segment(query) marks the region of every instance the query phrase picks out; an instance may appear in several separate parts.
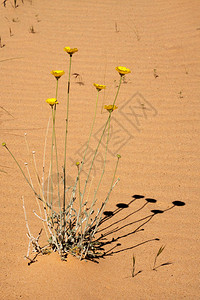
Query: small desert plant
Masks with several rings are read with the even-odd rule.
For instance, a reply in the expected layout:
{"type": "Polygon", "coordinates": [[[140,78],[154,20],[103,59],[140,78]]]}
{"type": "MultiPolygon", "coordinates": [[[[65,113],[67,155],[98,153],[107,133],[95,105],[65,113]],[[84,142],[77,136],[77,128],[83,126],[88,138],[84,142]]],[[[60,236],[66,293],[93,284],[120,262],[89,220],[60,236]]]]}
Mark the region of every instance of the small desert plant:
{"type": "Polygon", "coordinates": [[[116,21],[115,22],[115,31],[116,33],[120,32],[118,29],[118,25],[116,21]]]}
{"type": "Polygon", "coordinates": [[[153,270],[156,270],[156,264],[158,256],[162,253],[165,248],[165,246],[161,246],[158,251],[155,257],[153,268],[153,270]]]}
{"type": "Polygon", "coordinates": [[[6,47],[4,46],[6,45],[2,43],[1,36],[0,39],[0,48],[6,47]]]}
{"type": "Polygon", "coordinates": [[[132,277],[136,276],[135,275],[135,264],[136,260],[134,255],[133,253],[133,258],[132,271],[132,277]]]}
{"type": "Polygon", "coordinates": [[[140,270],[137,272],[135,272],[136,260],[136,258],[134,254],[133,253],[132,260],[132,277],[134,277],[142,272],[142,270],[140,270]]]}
{"type": "Polygon", "coordinates": [[[157,74],[157,69],[155,67],[153,71],[154,77],[156,79],[158,77],[160,76],[157,74]]]}
{"type": "MultiPolygon", "coordinates": [[[[20,5],[17,4],[17,0],[14,0],[14,8],[16,8],[20,5]]],[[[24,5],[24,0],[22,0],[21,1],[24,5]]]]}
{"type": "Polygon", "coordinates": [[[19,22],[20,22],[18,18],[12,18],[12,22],[16,23],[19,22]]]}
{"type": "MultiPolygon", "coordinates": [[[[45,254],[53,251],[58,253],[64,261],[69,253],[81,259],[93,259],[103,256],[100,240],[95,238],[108,200],[113,189],[120,179],[115,179],[118,164],[121,157],[118,153],[116,156],[116,163],[113,174],[107,194],[104,200],[99,207],[95,211],[95,206],[97,203],[97,195],[104,175],[107,155],[111,119],[113,111],[117,109],[116,102],[124,75],[130,73],[130,70],[124,67],[117,67],[116,69],[120,76],[118,88],[112,104],[103,106],[109,114],[105,123],[100,137],[93,155],[88,173],[86,178],[84,184],[81,183],[83,166],[85,161],[96,118],[98,104],[99,94],[107,86],[94,83],[97,93],[94,115],[86,148],[81,162],[76,162],[77,173],[74,186],[67,186],[67,169],[66,165],[67,161],[67,152],[70,93],[70,85],[72,58],[73,54],[77,52],[77,48],[64,47],[64,49],[69,56],[69,70],[67,92],[66,117],[64,147],[64,159],[62,171],[59,170],[56,134],[56,112],[58,103],[58,87],[60,79],[65,73],[63,70],[56,70],[51,72],[56,80],[56,87],[55,98],[48,98],[46,101],[49,105],[52,115],[52,128],[50,162],[50,166],[47,175],[45,162],[46,156],[47,133],[45,139],[44,156],[42,170],[42,177],[39,176],[35,156],[35,151],[32,152],[32,159],[39,189],[38,191],[33,183],[29,169],[28,163],[25,163],[26,173],[22,168],[9,148],[6,143],[2,144],[14,159],[26,181],[34,193],[39,209],[39,213],[33,212],[42,222],[48,241],[44,247],[40,246],[39,241],[42,231],[41,229],[36,238],[31,234],[28,223],[24,201],[23,198],[23,206],[29,241],[28,251],[26,257],[31,261],[28,263],[34,262],[38,254],[45,254]],[[94,194],[90,200],[86,196],[86,190],[93,166],[96,157],[103,138],[106,133],[107,135],[103,168],[101,172],[97,186],[95,187],[94,194]],[[57,192],[54,191],[53,176],[53,169],[56,168],[57,192]],[[30,249],[32,245],[32,250],[35,254],[34,258],[30,258],[30,249]],[[47,176],[48,187],[45,193],[45,176],[47,176]],[[56,208],[54,198],[56,192],[58,206],[56,208]],[[60,183],[60,175],[62,172],[62,186],[60,183]],[[86,206],[90,203],[89,208],[86,206]]],[[[25,139],[28,150],[29,150],[27,139],[25,133],[25,139]]],[[[47,127],[49,129],[49,122],[47,127]]]]}
{"type": "Polygon", "coordinates": [[[29,28],[29,32],[33,34],[37,33],[36,32],[32,24],[29,28]]]}
{"type": "Polygon", "coordinates": [[[10,36],[11,38],[14,34],[13,35],[12,30],[10,26],[9,29],[10,36]]]}

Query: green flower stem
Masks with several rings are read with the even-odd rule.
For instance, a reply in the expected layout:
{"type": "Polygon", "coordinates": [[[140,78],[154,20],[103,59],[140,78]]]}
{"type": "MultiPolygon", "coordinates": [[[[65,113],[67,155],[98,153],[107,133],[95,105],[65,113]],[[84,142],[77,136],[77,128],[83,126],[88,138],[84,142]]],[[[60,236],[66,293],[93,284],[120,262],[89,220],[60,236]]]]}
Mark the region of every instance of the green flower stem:
{"type": "MultiPolygon", "coordinates": [[[[87,183],[89,176],[94,162],[95,156],[96,158],[96,153],[101,142],[101,140],[105,131],[107,124],[106,122],[106,125],[103,132],[100,140],[94,155],[93,160],[91,164],[91,165],[88,176],[86,180],[85,186],[82,196],[82,202],[83,200],[83,199],[87,183]]],[[[120,76],[119,86],[118,87],[117,92],[115,96],[114,103],[113,101],[113,106],[114,106],[118,96],[122,81],[122,76],[120,76]]],[[[104,173],[104,169],[103,170],[102,175],[98,185],[97,190],[96,192],[97,193],[98,190],[104,173]]],[[[111,112],[110,110],[109,115],[107,122],[108,122],[109,122],[109,126],[110,128],[110,121],[112,110],[111,112]]],[[[105,168],[106,159],[106,155],[105,157],[104,164],[104,168],[105,168]]],[[[94,205],[95,201],[95,199],[93,199],[93,201],[92,205],[94,205]]],[[[108,146],[108,143],[107,143],[106,147],[108,146]]],[[[108,140],[107,138],[107,142],[108,142],[108,140]]],[[[106,152],[107,154],[107,149],[106,152]]],[[[112,188],[110,191],[111,192],[112,188]]],[[[95,195],[96,198],[96,194],[95,195]]],[[[108,198],[109,200],[109,197],[108,198]]]]}
{"type": "Polygon", "coordinates": [[[56,94],[55,98],[57,99],[58,91],[58,82],[59,78],[56,78],[57,82],[56,87],[56,94]]]}
{"type": "Polygon", "coordinates": [[[45,194],[45,192],[44,188],[45,188],[44,184],[45,174],[45,165],[46,149],[47,139],[49,127],[50,121],[50,116],[49,118],[46,131],[44,146],[44,150],[43,161],[43,165],[42,172],[43,170],[42,175],[42,188],[43,198],[45,194]]]}
{"type": "Polygon", "coordinates": [[[81,198],[80,185],[80,175],[79,168],[80,170],[79,165],[80,164],[77,164],[78,176],[77,174],[79,186],[78,190],[79,188],[79,205],[81,202],[81,198]]]}
{"type": "Polygon", "coordinates": [[[111,193],[113,189],[113,185],[117,170],[119,161],[119,157],[118,156],[117,161],[114,172],[112,182],[110,188],[110,189],[106,198],[106,199],[103,204],[101,208],[101,212],[98,220],[96,223],[95,229],[94,230],[92,235],[93,237],[95,233],[101,220],[101,217],[103,213],[107,203],[109,199],[111,193]]]}
{"type": "MultiPolygon", "coordinates": [[[[105,169],[106,160],[107,150],[109,134],[109,129],[108,131],[108,132],[106,148],[104,163],[104,165],[101,177],[99,183],[95,192],[92,204],[92,206],[94,205],[96,196],[97,193],[103,176],[105,169]]],[[[107,201],[108,202],[110,194],[113,188],[113,183],[115,175],[117,169],[118,161],[117,162],[117,163],[113,178],[110,190],[109,191],[108,195],[105,202],[104,202],[106,206],[107,201]]],[[[121,74],[120,79],[116,95],[115,96],[114,103],[113,101],[113,106],[115,105],[119,92],[121,86],[122,80],[122,76],[121,74]]],[[[110,120],[109,122],[109,127],[110,129],[110,120]]],[[[101,212],[100,219],[102,214],[101,212]]],[[[85,230],[87,227],[86,225],[85,230]]],[[[111,111],[110,114],[111,116],[111,111]]],[[[98,226],[97,224],[97,226],[96,229],[98,226]]],[[[119,158],[118,159],[119,161],[119,158]]],[[[104,207],[105,209],[105,206],[104,207]]],[[[99,222],[98,223],[99,225],[99,222]]]]}
{"type": "MultiPolygon", "coordinates": [[[[30,173],[28,166],[28,164],[26,164],[27,171],[29,178],[31,184],[33,188],[34,188],[30,173]]],[[[36,198],[36,202],[37,202],[40,214],[41,218],[42,217],[42,213],[41,209],[40,204],[37,197],[36,198]]],[[[48,238],[47,230],[44,222],[43,221],[43,225],[47,238],[48,238]]],[[[34,157],[34,162],[36,168],[36,162],[34,157]]],[[[41,187],[40,190],[41,192],[41,187]]]]}
{"type": "Polygon", "coordinates": [[[105,170],[106,163],[107,157],[108,144],[109,140],[110,128],[110,123],[111,119],[110,117],[108,125],[108,129],[106,145],[105,153],[104,162],[102,173],[97,187],[95,191],[92,204],[89,211],[88,216],[86,223],[84,232],[83,237],[84,239],[84,235],[87,229],[87,226],[89,221],[89,217],[92,211],[94,205],[96,201],[96,196],[100,186],[105,170]]]}
{"type": "MultiPolygon", "coordinates": [[[[55,122],[54,125],[54,135],[55,145],[56,161],[57,173],[57,177],[58,193],[58,198],[60,213],[61,211],[60,195],[59,175],[58,159],[57,148],[56,137],[55,126],[55,122]]],[[[56,91],[56,98],[57,100],[58,92],[58,82],[59,78],[57,78],[56,91]]],[[[55,104],[55,109],[54,113],[56,114],[56,106],[55,104]]]]}
{"type": "MultiPolygon", "coordinates": [[[[89,172],[86,180],[84,189],[82,195],[82,199],[83,199],[87,184],[89,178],[93,165],[98,149],[101,143],[101,141],[102,139],[108,124],[109,122],[110,124],[111,113],[109,113],[109,116],[106,122],[105,126],[103,130],[102,135],[100,139],[94,154],[91,164],[89,172]]],[[[89,145],[89,141],[91,137],[91,133],[88,141],[88,145],[89,145]]],[[[95,113],[96,114],[96,111],[95,109],[95,113]]],[[[94,121],[93,124],[94,126],[94,121]]],[[[93,130],[93,125],[92,128],[93,130]]],[[[91,132],[92,134],[92,129],[91,132]]],[[[95,115],[95,117],[97,116],[95,115]]],[[[98,98],[97,99],[98,101],[98,98]]]]}
{"type": "Polygon", "coordinates": [[[107,200],[109,198],[111,191],[112,190],[114,181],[118,166],[119,162],[119,159],[121,158],[117,157],[116,167],[115,168],[113,177],[109,192],[108,193],[107,200]]]}
{"type": "MultiPolygon", "coordinates": [[[[79,165],[77,165],[78,173],[78,188],[79,192],[78,190],[79,196],[79,200],[80,214],[82,213],[81,198],[80,183],[80,178],[79,165]]],[[[82,220],[81,222],[81,237],[82,235],[82,220]]]]}
{"type": "Polygon", "coordinates": [[[110,124],[111,118],[109,119],[108,128],[107,139],[106,144],[105,155],[104,159],[104,163],[102,172],[101,177],[98,184],[97,188],[95,192],[94,198],[96,198],[96,195],[100,186],[105,170],[106,161],[107,157],[108,144],[109,140],[110,128],[110,124]]]}
{"type": "Polygon", "coordinates": [[[4,145],[4,146],[10,154],[19,168],[26,181],[33,191],[36,197],[41,201],[46,204],[47,204],[37,193],[28,179],[25,174],[18,162],[12,153],[7,146],[8,145],[4,145]]]}
{"type": "Polygon", "coordinates": [[[70,83],[71,69],[72,55],[70,55],[69,70],[68,86],[67,95],[67,110],[66,123],[65,140],[64,157],[63,175],[64,177],[64,188],[63,205],[64,222],[64,227],[65,225],[65,201],[66,195],[65,191],[66,187],[66,154],[67,142],[68,126],[69,107],[69,97],[70,87],[70,83]]]}
{"type": "Polygon", "coordinates": [[[79,169],[79,172],[77,176],[75,184],[73,188],[72,194],[70,200],[70,202],[71,204],[75,195],[76,188],[78,181],[80,172],[81,172],[86,155],[89,145],[93,130],[96,118],[97,108],[98,105],[99,93],[101,91],[97,90],[97,94],[95,110],[93,121],[90,132],[89,137],[87,143],[87,144],[83,158],[79,169]]]}
{"type": "MultiPolygon", "coordinates": [[[[109,112],[109,116],[105,124],[101,137],[95,151],[91,164],[88,174],[87,178],[86,179],[84,188],[81,199],[81,207],[82,205],[82,204],[84,196],[86,189],[87,183],[89,179],[90,174],[93,166],[94,162],[96,156],[100,145],[104,134],[108,124],[111,117],[111,112],[109,112]]],[[[80,208],[79,207],[79,212],[77,218],[76,227],[79,221],[80,212],[80,208]]]]}
{"type": "Polygon", "coordinates": [[[34,169],[38,183],[40,190],[41,191],[42,191],[41,188],[41,184],[39,175],[36,162],[35,156],[35,152],[33,151],[32,155],[33,159],[33,163],[34,169]]]}
{"type": "MultiPolygon", "coordinates": [[[[33,150],[32,153],[33,155],[29,158],[31,158],[31,160],[34,170],[37,180],[40,191],[41,193],[41,184],[39,174],[37,168],[35,157],[35,153],[33,150]]],[[[27,139],[27,135],[25,132],[24,136],[26,144],[27,150],[27,151],[30,157],[30,150],[29,145],[27,139]]],[[[31,185],[32,183],[30,179],[31,185]]],[[[31,178],[30,176],[29,178],[31,178]]]]}
{"type": "MultiPolygon", "coordinates": [[[[82,194],[81,205],[82,206],[83,199],[85,192],[88,180],[91,172],[96,155],[99,147],[101,143],[101,141],[105,132],[108,122],[110,122],[109,119],[110,121],[112,111],[110,111],[109,114],[109,116],[102,133],[102,135],[100,139],[94,154],[91,164],[89,172],[86,180],[85,183],[84,189],[82,194]]],[[[122,76],[120,76],[120,79],[118,89],[114,100],[113,105],[114,106],[118,96],[122,81],[122,76]]],[[[80,211],[80,210],[79,208],[79,212],[77,218],[76,227],[79,221],[80,211]]],[[[111,193],[112,189],[111,187],[110,193],[111,193]]],[[[108,198],[109,200],[109,197],[108,198]]]]}
{"type": "Polygon", "coordinates": [[[89,144],[93,130],[96,118],[97,109],[99,94],[100,90],[97,90],[97,96],[95,110],[93,121],[91,128],[90,134],[88,140],[85,152],[83,158],[81,165],[80,171],[79,173],[81,172],[82,168],[86,155],[89,145],[89,144]]]}
{"type": "Polygon", "coordinates": [[[120,75],[120,79],[118,89],[113,103],[113,107],[115,105],[119,92],[121,86],[122,80],[122,75],[120,75]]]}
{"type": "Polygon", "coordinates": [[[53,123],[52,136],[51,151],[51,165],[50,169],[51,183],[50,190],[51,188],[51,207],[52,209],[53,199],[53,152],[54,144],[55,128],[55,118],[56,104],[53,106],[51,106],[52,110],[52,119],[53,123]]]}

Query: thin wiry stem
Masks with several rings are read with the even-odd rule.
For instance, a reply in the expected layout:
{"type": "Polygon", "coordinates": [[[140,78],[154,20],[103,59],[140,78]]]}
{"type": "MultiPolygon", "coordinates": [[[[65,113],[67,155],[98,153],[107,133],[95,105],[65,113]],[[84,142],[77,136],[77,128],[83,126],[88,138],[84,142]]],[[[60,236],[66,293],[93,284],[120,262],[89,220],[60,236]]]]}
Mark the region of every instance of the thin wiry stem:
{"type": "MultiPolygon", "coordinates": [[[[98,105],[99,93],[101,91],[97,90],[97,95],[95,109],[94,116],[90,132],[86,147],[84,154],[79,170],[78,175],[76,179],[75,185],[74,185],[70,200],[70,203],[73,203],[73,200],[75,196],[76,188],[78,182],[79,176],[80,172],[81,174],[82,169],[85,159],[86,155],[89,145],[93,130],[96,118],[97,108],[98,105]]],[[[80,207],[81,209],[81,204],[80,207]]]]}
{"type": "Polygon", "coordinates": [[[96,221],[96,225],[93,235],[94,235],[96,231],[101,220],[101,218],[107,203],[109,199],[109,198],[114,186],[113,184],[114,182],[117,169],[119,161],[119,157],[118,156],[117,160],[113,176],[111,184],[110,189],[107,196],[105,201],[104,202],[102,206],[101,212],[99,216],[97,223],[96,221]]]}
{"type": "MultiPolygon", "coordinates": [[[[32,157],[30,154],[30,149],[29,144],[27,138],[27,133],[25,133],[24,136],[27,149],[28,154],[30,157],[33,164],[34,171],[36,175],[37,180],[40,190],[40,191],[42,195],[43,203],[45,203],[44,195],[42,189],[39,175],[35,158],[35,151],[32,151],[32,157]]],[[[30,172],[29,171],[28,165],[26,162],[25,164],[29,178],[29,180],[33,188],[34,188],[30,172]]],[[[42,213],[39,201],[38,200],[37,195],[36,197],[36,201],[39,209],[40,215],[42,215],[42,213]]],[[[48,237],[47,230],[45,225],[43,222],[43,226],[47,237],[48,237]]]]}
{"type": "Polygon", "coordinates": [[[72,55],[70,55],[69,70],[68,84],[67,97],[67,109],[66,124],[65,139],[64,156],[64,164],[63,168],[64,182],[64,187],[63,204],[63,208],[64,220],[64,224],[63,224],[65,227],[65,208],[66,202],[65,204],[66,199],[66,195],[65,191],[66,187],[66,157],[67,141],[68,129],[69,107],[69,99],[70,85],[71,67],[72,59],[72,55]]]}
{"type": "MultiPolygon", "coordinates": [[[[33,156],[32,154],[31,156],[29,144],[27,138],[27,133],[25,133],[24,136],[27,149],[28,154],[32,163],[35,174],[38,184],[39,188],[41,189],[41,186],[39,175],[37,168],[34,153],[35,155],[35,151],[32,151],[33,156]]],[[[40,193],[41,191],[40,189],[40,193]]]]}
{"type": "MultiPolygon", "coordinates": [[[[50,186],[51,172],[51,163],[50,161],[49,171],[47,185],[47,202],[49,205],[50,201],[49,197],[50,193],[50,186]]],[[[49,213],[49,206],[48,208],[48,215],[49,213]]]]}
{"type": "Polygon", "coordinates": [[[101,176],[99,182],[95,191],[94,197],[93,200],[96,198],[96,195],[98,191],[103,177],[105,170],[106,163],[107,159],[107,155],[108,145],[109,139],[110,127],[110,123],[111,119],[110,117],[108,124],[108,131],[107,136],[106,147],[105,152],[104,163],[101,176]]]}
{"type": "MultiPolygon", "coordinates": [[[[58,200],[60,213],[61,213],[61,209],[60,196],[60,191],[59,176],[58,158],[57,147],[56,137],[55,124],[56,109],[56,105],[55,104],[54,111],[54,134],[55,148],[56,160],[57,176],[58,193],[58,200]]],[[[56,91],[56,100],[58,96],[58,84],[59,78],[57,78],[56,91]]]]}
{"type": "Polygon", "coordinates": [[[37,193],[28,179],[25,174],[18,162],[12,153],[7,146],[8,145],[3,146],[5,147],[12,157],[19,168],[22,174],[26,181],[33,191],[37,198],[43,202],[43,200],[37,193]]]}
{"type": "Polygon", "coordinates": [[[95,191],[92,203],[89,211],[88,216],[86,223],[84,232],[83,236],[83,238],[87,229],[90,215],[93,209],[93,207],[96,201],[96,196],[100,186],[105,170],[107,154],[108,144],[109,140],[110,126],[110,120],[112,119],[109,119],[108,128],[107,138],[106,145],[104,161],[104,163],[101,176],[99,182],[95,191]]]}
{"type": "Polygon", "coordinates": [[[83,164],[84,164],[85,159],[86,155],[89,145],[93,130],[96,118],[97,108],[99,96],[99,92],[101,91],[97,90],[97,96],[94,115],[93,121],[90,132],[89,137],[87,143],[87,144],[84,155],[82,161],[80,171],[81,172],[83,164]]]}
{"type": "Polygon", "coordinates": [[[31,235],[30,230],[28,224],[28,222],[25,208],[24,198],[22,195],[23,207],[24,213],[26,225],[28,232],[29,235],[31,235]]]}
{"type": "Polygon", "coordinates": [[[47,126],[45,138],[44,149],[43,161],[43,165],[42,172],[43,170],[42,177],[42,186],[43,196],[44,198],[44,193],[45,193],[44,189],[44,185],[45,171],[45,163],[46,149],[47,139],[49,128],[50,120],[50,116],[48,122],[47,126]]]}
{"type": "MultiPolygon", "coordinates": [[[[29,178],[31,184],[33,188],[34,188],[32,180],[28,166],[28,165],[26,162],[25,164],[29,178]]],[[[40,205],[40,204],[37,197],[36,198],[35,196],[36,200],[39,210],[41,217],[42,215],[42,211],[40,205]]],[[[43,225],[47,238],[48,236],[47,232],[44,222],[43,225]]]]}
{"type": "Polygon", "coordinates": [[[87,197],[86,202],[88,202],[88,200],[90,192],[94,178],[94,176],[92,176],[92,177],[89,188],[87,197]]]}
{"type": "MultiPolygon", "coordinates": [[[[94,161],[98,151],[99,145],[100,147],[101,141],[102,139],[104,134],[107,127],[108,121],[110,124],[110,120],[112,111],[110,111],[109,114],[109,116],[102,133],[102,135],[100,139],[94,154],[89,171],[87,178],[85,182],[85,184],[84,189],[82,194],[81,207],[82,205],[83,199],[85,192],[88,180],[93,166],[94,161]]],[[[113,107],[114,106],[118,96],[122,80],[122,76],[120,76],[120,79],[118,89],[116,93],[115,98],[113,103],[113,107]]],[[[77,224],[78,224],[80,212],[80,209],[79,212],[77,219],[77,224]]],[[[108,198],[106,202],[106,204],[109,198],[109,195],[108,198]]],[[[110,190],[111,192],[111,189],[110,190]]]]}
{"type": "Polygon", "coordinates": [[[30,150],[29,145],[27,139],[27,133],[25,133],[24,136],[27,149],[28,154],[30,155],[30,150]]]}
{"type": "Polygon", "coordinates": [[[40,188],[41,188],[41,183],[38,171],[35,157],[35,151],[33,151],[32,154],[33,154],[33,158],[34,168],[36,175],[37,180],[40,188]]]}
{"type": "Polygon", "coordinates": [[[50,205],[51,203],[51,209],[53,209],[53,155],[55,135],[55,120],[56,108],[56,104],[51,106],[52,110],[52,120],[53,124],[52,131],[52,136],[51,153],[51,200],[50,205]]]}
{"type": "Polygon", "coordinates": [[[113,107],[115,105],[119,92],[121,86],[122,80],[122,75],[120,75],[120,79],[117,91],[113,104],[113,107]]]}
{"type": "MultiPolygon", "coordinates": [[[[84,194],[85,194],[87,183],[89,179],[90,174],[94,163],[95,159],[96,156],[100,145],[106,129],[109,122],[110,116],[111,118],[111,113],[109,113],[109,116],[106,122],[101,136],[99,142],[97,146],[94,154],[93,157],[91,164],[85,184],[82,195],[81,200],[81,206],[82,206],[84,194]]],[[[79,211],[77,219],[76,228],[79,221],[80,209],[79,210],[79,211]]]]}

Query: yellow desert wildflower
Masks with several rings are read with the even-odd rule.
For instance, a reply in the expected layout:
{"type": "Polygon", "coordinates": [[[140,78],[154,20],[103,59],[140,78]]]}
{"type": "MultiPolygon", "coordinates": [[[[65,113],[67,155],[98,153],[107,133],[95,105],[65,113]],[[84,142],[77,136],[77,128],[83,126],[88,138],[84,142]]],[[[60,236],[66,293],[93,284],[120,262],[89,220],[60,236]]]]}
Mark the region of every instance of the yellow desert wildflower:
{"type": "Polygon", "coordinates": [[[115,105],[105,105],[104,108],[105,109],[110,112],[111,112],[116,109],[119,108],[115,105]]]}
{"type": "Polygon", "coordinates": [[[94,85],[98,91],[99,91],[106,88],[106,86],[105,85],[101,85],[94,83],[94,85]]]}
{"type": "Polygon", "coordinates": [[[55,76],[56,79],[58,79],[63,75],[66,73],[62,70],[54,70],[50,72],[52,73],[51,74],[55,76]]]}
{"type": "Polygon", "coordinates": [[[58,104],[58,102],[56,98],[49,98],[45,101],[50,105],[53,106],[53,105],[58,104]]]}
{"type": "Polygon", "coordinates": [[[126,74],[131,73],[130,69],[129,69],[125,67],[119,66],[117,67],[116,68],[116,69],[121,76],[126,74]]]}
{"type": "Polygon", "coordinates": [[[71,56],[73,54],[79,50],[76,48],[65,47],[64,50],[65,51],[71,56]]]}

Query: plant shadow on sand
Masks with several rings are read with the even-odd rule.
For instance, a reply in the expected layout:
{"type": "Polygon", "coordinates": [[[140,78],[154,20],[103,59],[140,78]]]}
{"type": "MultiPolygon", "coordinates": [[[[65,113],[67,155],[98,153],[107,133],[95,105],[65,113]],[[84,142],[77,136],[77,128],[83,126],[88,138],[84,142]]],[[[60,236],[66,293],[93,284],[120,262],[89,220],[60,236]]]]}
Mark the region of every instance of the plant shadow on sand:
{"type": "MultiPolygon", "coordinates": [[[[102,252],[94,258],[87,257],[87,259],[97,263],[99,262],[98,259],[103,258],[141,246],[147,243],[161,240],[158,238],[154,238],[147,240],[141,242],[130,247],[127,247],[119,249],[117,248],[123,245],[119,242],[120,240],[140,232],[144,231],[143,227],[153,219],[156,215],[164,213],[178,206],[183,206],[186,204],[181,201],[173,201],[171,206],[165,210],[153,209],[152,208],[151,213],[144,217],[136,219],[137,220],[127,222],[126,224],[121,225],[121,223],[145,208],[147,205],[154,204],[158,201],[152,198],[146,198],[142,195],[133,195],[131,200],[128,204],[124,203],[119,203],[115,206],[118,207],[113,211],[105,211],[104,216],[100,223],[100,227],[97,233],[100,235],[95,241],[96,246],[98,242],[98,245],[95,250],[102,252]],[[143,202],[138,209],[133,211],[120,219],[114,221],[114,215],[118,214],[124,210],[129,208],[131,204],[138,200],[143,202]],[[112,236],[119,232],[123,229],[136,224],[136,228],[124,234],[120,234],[115,237],[112,236]],[[106,226],[107,221],[113,219],[113,222],[106,226]],[[105,251],[105,247],[109,245],[112,247],[105,251]]],[[[160,264],[156,269],[161,266],[160,264]]]]}

